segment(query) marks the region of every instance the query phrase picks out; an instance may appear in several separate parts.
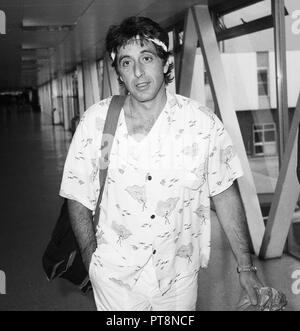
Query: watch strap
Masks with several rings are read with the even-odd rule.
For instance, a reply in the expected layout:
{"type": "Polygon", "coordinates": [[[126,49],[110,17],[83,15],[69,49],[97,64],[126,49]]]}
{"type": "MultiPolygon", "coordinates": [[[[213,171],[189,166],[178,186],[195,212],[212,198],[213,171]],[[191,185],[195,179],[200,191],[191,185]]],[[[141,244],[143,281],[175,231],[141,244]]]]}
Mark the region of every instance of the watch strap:
{"type": "Polygon", "coordinates": [[[255,273],[257,272],[257,268],[256,267],[252,265],[253,266],[239,266],[237,267],[237,271],[238,273],[245,272],[255,272],[255,273]]]}

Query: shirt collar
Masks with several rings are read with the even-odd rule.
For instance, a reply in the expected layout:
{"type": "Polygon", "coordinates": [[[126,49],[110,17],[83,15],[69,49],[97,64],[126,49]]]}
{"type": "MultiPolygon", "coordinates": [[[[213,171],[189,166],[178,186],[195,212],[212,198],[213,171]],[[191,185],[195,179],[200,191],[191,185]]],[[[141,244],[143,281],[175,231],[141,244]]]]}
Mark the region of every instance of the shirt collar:
{"type": "Polygon", "coordinates": [[[176,96],[176,95],[171,92],[167,90],[166,92],[167,98],[167,103],[170,109],[175,108],[176,106],[180,107],[179,101],[178,100],[176,96]]]}

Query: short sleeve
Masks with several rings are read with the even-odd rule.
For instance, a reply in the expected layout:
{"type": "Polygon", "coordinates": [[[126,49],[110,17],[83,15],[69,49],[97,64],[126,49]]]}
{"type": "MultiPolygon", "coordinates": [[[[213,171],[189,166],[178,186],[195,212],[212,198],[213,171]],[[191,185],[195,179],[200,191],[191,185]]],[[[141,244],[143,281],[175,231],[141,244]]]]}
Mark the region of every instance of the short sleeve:
{"type": "Polygon", "coordinates": [[[209,192],[210,196],[214,196],[224,191],[231,186],[236,179],[244,175],[239,158],[232,140],[221,121],[214,114],[213,119],[213,126],[212,131],[210,137],[209,156],[208,167],[208,178],[209,192]]]}
{"type": "Polygon", "coordinates": [[[69,199],[77,201],[89,209],[94,211],[96,204],[96,192],[95,183],[98,177],[98,170],[99,168],[97,160],[98,160],[94,146],[95,145],[92,130],[87,127],[87,121],[84,115],[79,124],[74,135],[69,149],[64,168],[60,191],[60,196],[69,199]]]}

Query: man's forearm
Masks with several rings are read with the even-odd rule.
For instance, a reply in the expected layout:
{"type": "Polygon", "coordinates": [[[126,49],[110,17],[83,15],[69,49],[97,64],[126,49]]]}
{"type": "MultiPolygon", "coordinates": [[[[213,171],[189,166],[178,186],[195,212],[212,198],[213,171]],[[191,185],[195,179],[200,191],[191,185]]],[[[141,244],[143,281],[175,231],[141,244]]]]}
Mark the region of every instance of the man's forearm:
{"type": "Polygon", "coordinates": [[[250,238],[245,214],[244,209],[240,195],[237,186],[236,181],[230,188],[216,196],[213,199],[218,217],[221,224],[228,239],[238,264],[241,266],[248,266],[252,264],[252,261],[250,249],[250,238]]]}
{"type": "Polygon", "coordinates": [[[73,200],[68,200],[68,206],[72,228],[80,248],[81,253],[84,264],[87,270],[89,269],[89,266],[92,255],[96,249],[97,246],[94,229],[93,225],[92,212],[87,208],[78,202],[73,200]]]}

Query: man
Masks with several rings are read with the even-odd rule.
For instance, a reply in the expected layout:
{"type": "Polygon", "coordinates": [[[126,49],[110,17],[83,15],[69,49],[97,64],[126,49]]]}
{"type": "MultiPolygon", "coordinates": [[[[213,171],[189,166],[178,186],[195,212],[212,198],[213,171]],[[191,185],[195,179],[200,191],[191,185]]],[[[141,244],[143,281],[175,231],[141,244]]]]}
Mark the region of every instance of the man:
{"type": "Polygon", "coordinates": [[[168,63],[168,35],[159,25],[147,18],[130,17],[119,26],[110,27],[106,41],[107,50],[111,56],[121,84],[125,85],[128,93],[119,121],[111,153],[108,175],[101,204],[99,223],[95,234],[93,229],[92,215],[99,192],[99,182],[98,178],[101,137],[110,98],[103,101],[86,111],[75,134],[66,162],[60,194],[68,199],[73,228],[79,244],[84,262],[89,273],[98,310],[195,310],[197,295],[198,268],[207,268],[210,254],[210,198],[212,197],[218,216],[228,238],[240,269],[240,283],[250,296],[253,303],[257,303],[256,290],[262,286],[253,268],[248,242],[248,234],[244,211],[235,181],[242,173],[239,161],[229,136],[218,118],[210,111],[196,102],[178,95],[173,95],[166,91],[166,86],[171,80],[172,65],[168,63]]]}

